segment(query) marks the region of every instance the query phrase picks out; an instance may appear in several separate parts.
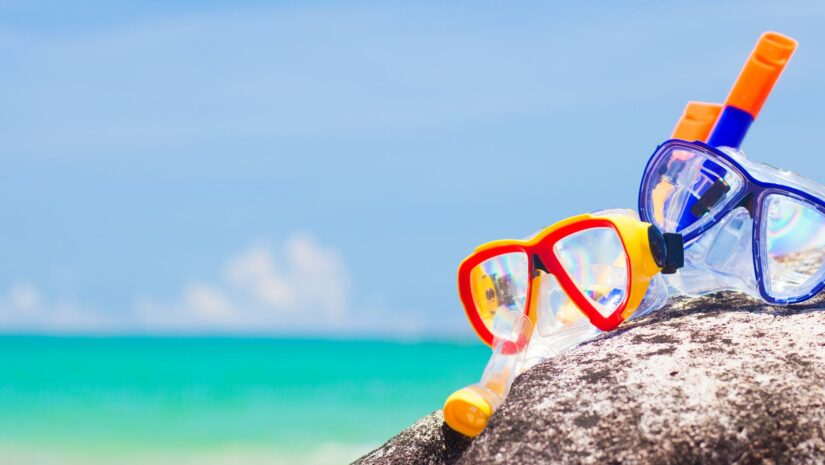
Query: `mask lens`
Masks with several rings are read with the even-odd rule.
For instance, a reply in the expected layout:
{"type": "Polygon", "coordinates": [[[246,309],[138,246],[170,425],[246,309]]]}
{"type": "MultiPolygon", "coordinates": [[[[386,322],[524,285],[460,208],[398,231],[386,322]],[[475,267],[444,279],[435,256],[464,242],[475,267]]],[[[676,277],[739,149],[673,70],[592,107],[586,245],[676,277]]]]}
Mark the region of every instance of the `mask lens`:
{"type": "Polygon", "coordinates": [[[646,205],[647,215],[643,220],[652,222],[664,232],[676,232],[684,234],[708,222],[712,216],[738,194],[742,187],[743,183],[739,174],[722,160],[710,156],[698,148],[676,145],[665,147],[654,165],[646,173],[647,181],[644,185],[643,200],[646,205]]]}
{"type": "Polygon", "coordinates": [[[486,260],[472,269],[470,275],[472,296],[475,307],[485,326],[495,334],[493,323],[496,313],[500,311],[515,311],[523,314],[529,283],[529,266],[527,254],[520,252],[513,252],[500,255],[486,260]]]}
{"type": "Polygon", "coordinates": [[[625,251],[617,232],[613,228],[600,227],[590,229],[573,234],[558,241],[554,247],[554,251],[560,262],[579,289],[594,305],[605,318],[614,312],[625,298],[628,286],[627,260],[625,251]]]}
{"type": "Polygon", "coordinates": [[[822,267],[825,260],[825,215],[810,205],[792,198],[772,193],[765,198],[764,208],[766,221],[763,234],[765,246],[768,276],[766,282],[769,294],[776,298],[793,298],[805,295],[816,285],[822,275],[822,267]]]}

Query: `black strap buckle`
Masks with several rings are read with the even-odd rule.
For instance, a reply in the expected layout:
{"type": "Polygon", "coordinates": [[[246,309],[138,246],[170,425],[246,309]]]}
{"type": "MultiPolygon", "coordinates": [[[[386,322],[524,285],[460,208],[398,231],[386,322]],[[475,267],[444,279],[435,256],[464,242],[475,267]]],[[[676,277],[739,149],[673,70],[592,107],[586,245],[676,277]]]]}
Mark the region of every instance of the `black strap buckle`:
{"type": "Polygon", "coordinates": [[[648,230],[650,248],[655,262],[661,269],[663,274],[673,274],[680,268],[684,266],[684,245],[682,235],[677,233],[663,233],[656,227],[651,225],[648,230]]]}

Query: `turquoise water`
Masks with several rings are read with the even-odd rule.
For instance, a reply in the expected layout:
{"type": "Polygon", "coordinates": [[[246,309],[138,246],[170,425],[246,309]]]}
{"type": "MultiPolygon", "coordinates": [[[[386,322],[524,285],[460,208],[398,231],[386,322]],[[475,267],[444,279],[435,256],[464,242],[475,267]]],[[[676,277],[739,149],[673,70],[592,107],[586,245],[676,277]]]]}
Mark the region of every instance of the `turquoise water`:
{"type": "Polygon", "coordinates": [[[380,444],[412,421],[440,407],[445,397],[456,388],[478,380],[490,350],[477,343],[394,343],[390,342],[207,338],[96,338],[0,337],[0,463],[108,463],[115,457],[119,463],[250,463],[343,463],[380,444]]]}

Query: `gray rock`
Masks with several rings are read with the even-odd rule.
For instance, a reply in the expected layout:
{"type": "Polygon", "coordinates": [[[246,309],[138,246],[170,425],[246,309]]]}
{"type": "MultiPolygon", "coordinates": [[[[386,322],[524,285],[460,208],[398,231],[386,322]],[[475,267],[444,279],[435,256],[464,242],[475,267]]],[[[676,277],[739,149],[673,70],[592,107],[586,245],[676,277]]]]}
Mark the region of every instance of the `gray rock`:
{"type": "Polygon", "coordinates": [[[429,415],[358,462],[365,464],[404,463],[452,464],[501,463],[654,463],[659,464],[798,463],[825,464],[825,305],[822,297],[812,303],[787,307],[771,307],[737,293],[721,293],[698,299],[675,299],[668,307],[629,323],[561,356],[543,362],[518,377],[506,401],[492,417],[486,430],[471,443],[442,425],[440,412],[429,415]]]}
{"type": "Polygon", "coordinates": [[[390,440],[381,447],[361,458],[355,463],[368,464],[437,464],[454,463],[471,443],[471,439],[453,431],[444,424],[441,411],[437,411],[419,420],[414,424],[390,440]]]}

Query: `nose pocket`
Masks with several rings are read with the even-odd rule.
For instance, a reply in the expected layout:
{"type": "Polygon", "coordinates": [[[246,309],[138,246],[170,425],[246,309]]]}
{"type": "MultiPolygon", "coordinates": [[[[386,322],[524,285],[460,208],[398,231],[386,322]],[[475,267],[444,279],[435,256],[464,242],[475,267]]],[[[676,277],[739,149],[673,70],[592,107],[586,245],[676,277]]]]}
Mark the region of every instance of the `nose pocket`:
{"type": "Polygon", "coordinates": [[[540,335],[547,336],[579,320],[586,320],[586,317],[569,298],[553,274],[541,273],[534,284],[537,289],[536,301],[537,329],[540,335]]]}
{"type": "Polygon", "coordinates": [[[749,212],[743,207],[733,211],[722,227],[708,251],[705,257],[705,262],[712,268],[733,275],[741,274],[741,269],[752,269],[752,231],[753,223],[749,212]]]}
{"type": "Polygon", "coordinates": [[[735,290],[759,297],[753,261],[753,221],[746,208],[738,207],[720,219],[721,220],[706,231],[685,249],[685,267],[675,274],[666,276],[668,283],[682,294],[696,296],[722,290],[735,290]]]}

